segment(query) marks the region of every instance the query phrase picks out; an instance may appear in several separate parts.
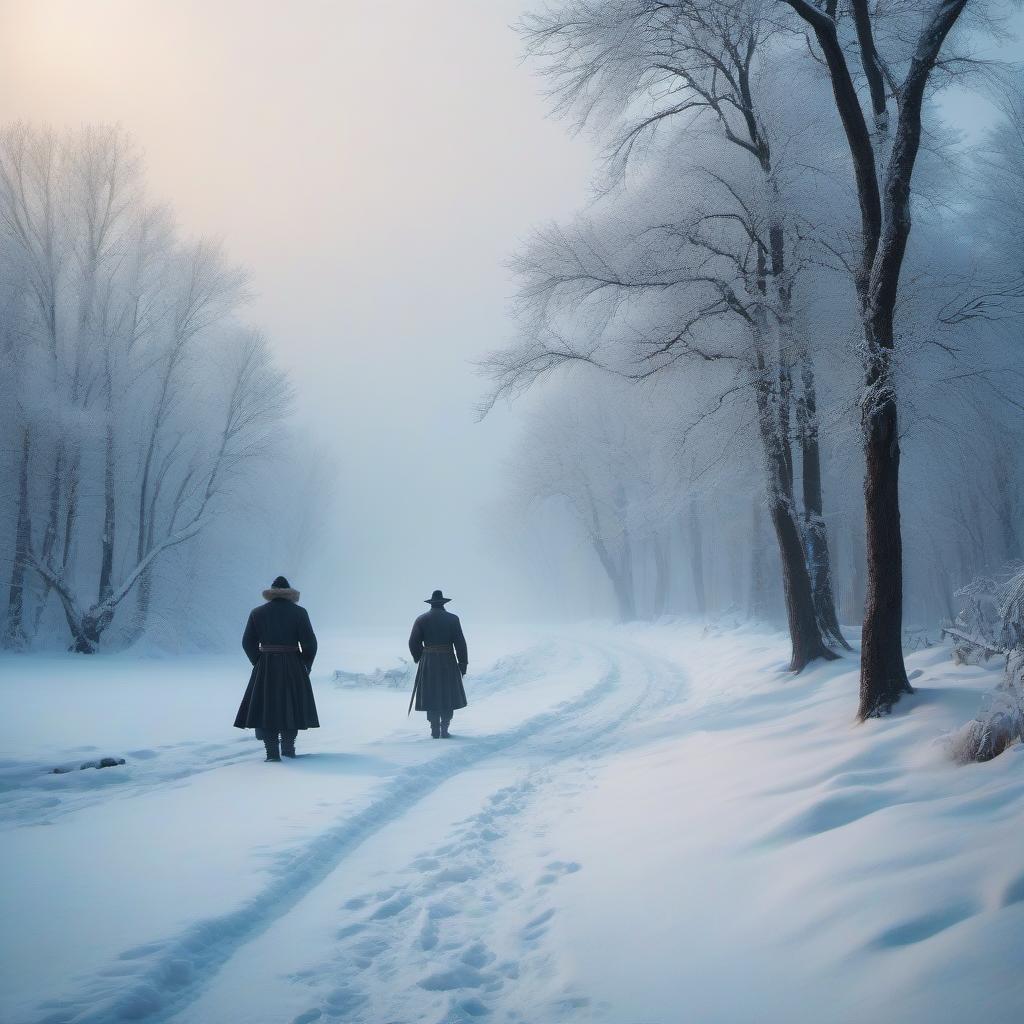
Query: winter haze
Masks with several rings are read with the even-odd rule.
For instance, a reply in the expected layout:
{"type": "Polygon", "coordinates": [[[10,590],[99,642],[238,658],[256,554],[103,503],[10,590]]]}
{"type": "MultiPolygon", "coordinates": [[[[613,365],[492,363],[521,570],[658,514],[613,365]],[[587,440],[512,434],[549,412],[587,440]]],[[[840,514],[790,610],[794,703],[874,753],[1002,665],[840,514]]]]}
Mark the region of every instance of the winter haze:
{"type": "Polygon", "coordinates": [[[227,0],[0,0],[0,989],[2,1024],[941,1024],[1024,1020],[1024,174],[1024,20],[1018,0],[406,0],[393,3],[227,0]]]}
{"type": "Polygon", "coordinates": [[[534,221],[566,214],[586,196],[590,150],[549,118],[537,83],[523,68],[519,42],[511,26],[523,7],[515,2],[362,4],[306,3],[297,8],[229,1],[209,3],[4,3],[0,9],[0,114],[64,127],[94,122],[123,124],[142,147],[153,198],[171,203],[183,233],[222,239],[230,259],[248,269],[253,296],[242,315],[264,331],[299,392],[295,418],[330,462],[331,523],[295,569],[254,559],[259,571],[239,577],[238,614],[258,595],[266,571],[291,573],[311,602],[362,622],[404,621],[436,585],[446,587],[487,617],[512,613],[529,588],[487,518],[504,497],[499,480],[515,426],[502,414],[477,425],[475,408],[485,388],[471,364],[509,335],[505,311],[513,286],[504,263],[534,221]]]}

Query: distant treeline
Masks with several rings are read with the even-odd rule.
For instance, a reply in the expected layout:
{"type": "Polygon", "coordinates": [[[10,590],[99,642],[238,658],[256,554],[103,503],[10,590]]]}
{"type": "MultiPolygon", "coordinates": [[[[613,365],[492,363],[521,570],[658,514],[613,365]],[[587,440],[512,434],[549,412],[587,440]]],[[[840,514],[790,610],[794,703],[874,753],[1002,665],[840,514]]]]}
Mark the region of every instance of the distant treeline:
{"type": "Polygon", "coordinates": [[[911,2],[890,10],[858,3],[607,0],[556,0],[521,23],[527,52],[537,62],[556,111],[604,147],[594,200],[574,220],[541,228],[517,256],[519,338],[487,359],[492,402],[547,382],[523,443],[513,490],[526,504],[517,520],[537,538],[559,514],[574,526],[607,578],[620,618],[729,607],[758,616],[774,612],[789,625],[794,671],[846,644],[838,619],[863,623],[860,716],[884,715],[909,687],[902,656],[904,613],[918,625],[954,615],[954,593],[978,573],[1023,557],[1024,511],[1021,328],[1024,311],[1024,98],[1018,68],[979,67],[969,56],[981,24],[959,24],[964,3],[911,2]],[[932,95],[949,82],[978,87],[999,107],[1001,121],[980,145],[967,146],[939,119],[932,95]]]}
{"type": "MultiPolygon", "coordinates": [[[[4,571],[2,646],[13,649],[60,644],[85,653],[152,635],[164,642],[212,642],[220,585],[245,557],[240,540],[266,509],[267,473],[296,482],[294,447],[285,430],[292,396],[287,376],[275,366],[265,338],[239,320],[246,278],[213,243],[180,239],[169,210],[146,199],[141,163],[129,138],[117,128],[91,127],[64,133],[17,123],[0,132],[0,437],[0,565],[4,571]]],[[[298,516],[285,518],[261,547],[284,553],[303,524],[298,516]]]]}

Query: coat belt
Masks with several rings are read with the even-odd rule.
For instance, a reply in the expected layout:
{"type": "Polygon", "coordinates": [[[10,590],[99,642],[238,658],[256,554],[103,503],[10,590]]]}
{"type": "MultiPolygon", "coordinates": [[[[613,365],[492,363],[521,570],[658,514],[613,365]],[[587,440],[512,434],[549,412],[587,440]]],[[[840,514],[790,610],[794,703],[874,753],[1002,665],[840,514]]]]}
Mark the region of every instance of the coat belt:
{"type": "Polygon", "coordinates": [[[452,644],[435,644],[433,645],[424,645],[423,652],[440,653],[447,652],[452,653],[452,644]]]}
{"type": "Polygon", "coordinates": [[[300,647],[297,645],[271,645],[260,643],[260,653],[280,654],[289,653],[300,653],[300,647]]]}

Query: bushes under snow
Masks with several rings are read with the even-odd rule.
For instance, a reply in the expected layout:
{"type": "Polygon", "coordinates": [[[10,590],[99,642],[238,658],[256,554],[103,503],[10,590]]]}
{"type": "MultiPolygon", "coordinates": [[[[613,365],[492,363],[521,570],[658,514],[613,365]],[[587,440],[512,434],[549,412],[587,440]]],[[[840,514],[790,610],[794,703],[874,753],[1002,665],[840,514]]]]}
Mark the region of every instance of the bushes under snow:
{"type": "Polygon", "coordinates": [[[951,753],[958,762],[965,763],[991,760],[1015,743],[1024,740],[1024,566],[1018,566],[1001,576],[977,580],[961,592],[968,602],[953,625],[945,631],[953,638],[955,659],[958,663],[1001,654],[1007,659],[1004,679],[987,698],[978,716],[951,736],[951,753]]]}

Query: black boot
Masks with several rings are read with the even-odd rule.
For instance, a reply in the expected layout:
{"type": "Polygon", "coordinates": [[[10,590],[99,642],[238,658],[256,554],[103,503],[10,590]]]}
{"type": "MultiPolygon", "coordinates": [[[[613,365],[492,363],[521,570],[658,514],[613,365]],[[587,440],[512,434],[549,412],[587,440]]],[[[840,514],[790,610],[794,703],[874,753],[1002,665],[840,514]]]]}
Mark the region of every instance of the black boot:
{"type": "Polygon", "coordinates": [[[451,719],[449,718],[442,718],[440,725],[440,738],[449,738],[449,727],[451,719]]]}
{"type": "Polygon", "coordinates": [[[281,758],[279,743],[279,737],[277,733],[264,732],[264,739],[266,755],[265,761],[269,762],[280,762],[281,758]]]}
{"type": "Polygon", "coordinates": [[[297,731],[281,732],[281,754],[286,757],[291,758],[296,758],[295,743],[297,731]]]}
{"type": "Polygon", "coordinates": [[[440,719],[435,716],[428,716],[431,728],[431,734],[432,738],[438,738],[441,736],[440,725],[440,719]]]}

